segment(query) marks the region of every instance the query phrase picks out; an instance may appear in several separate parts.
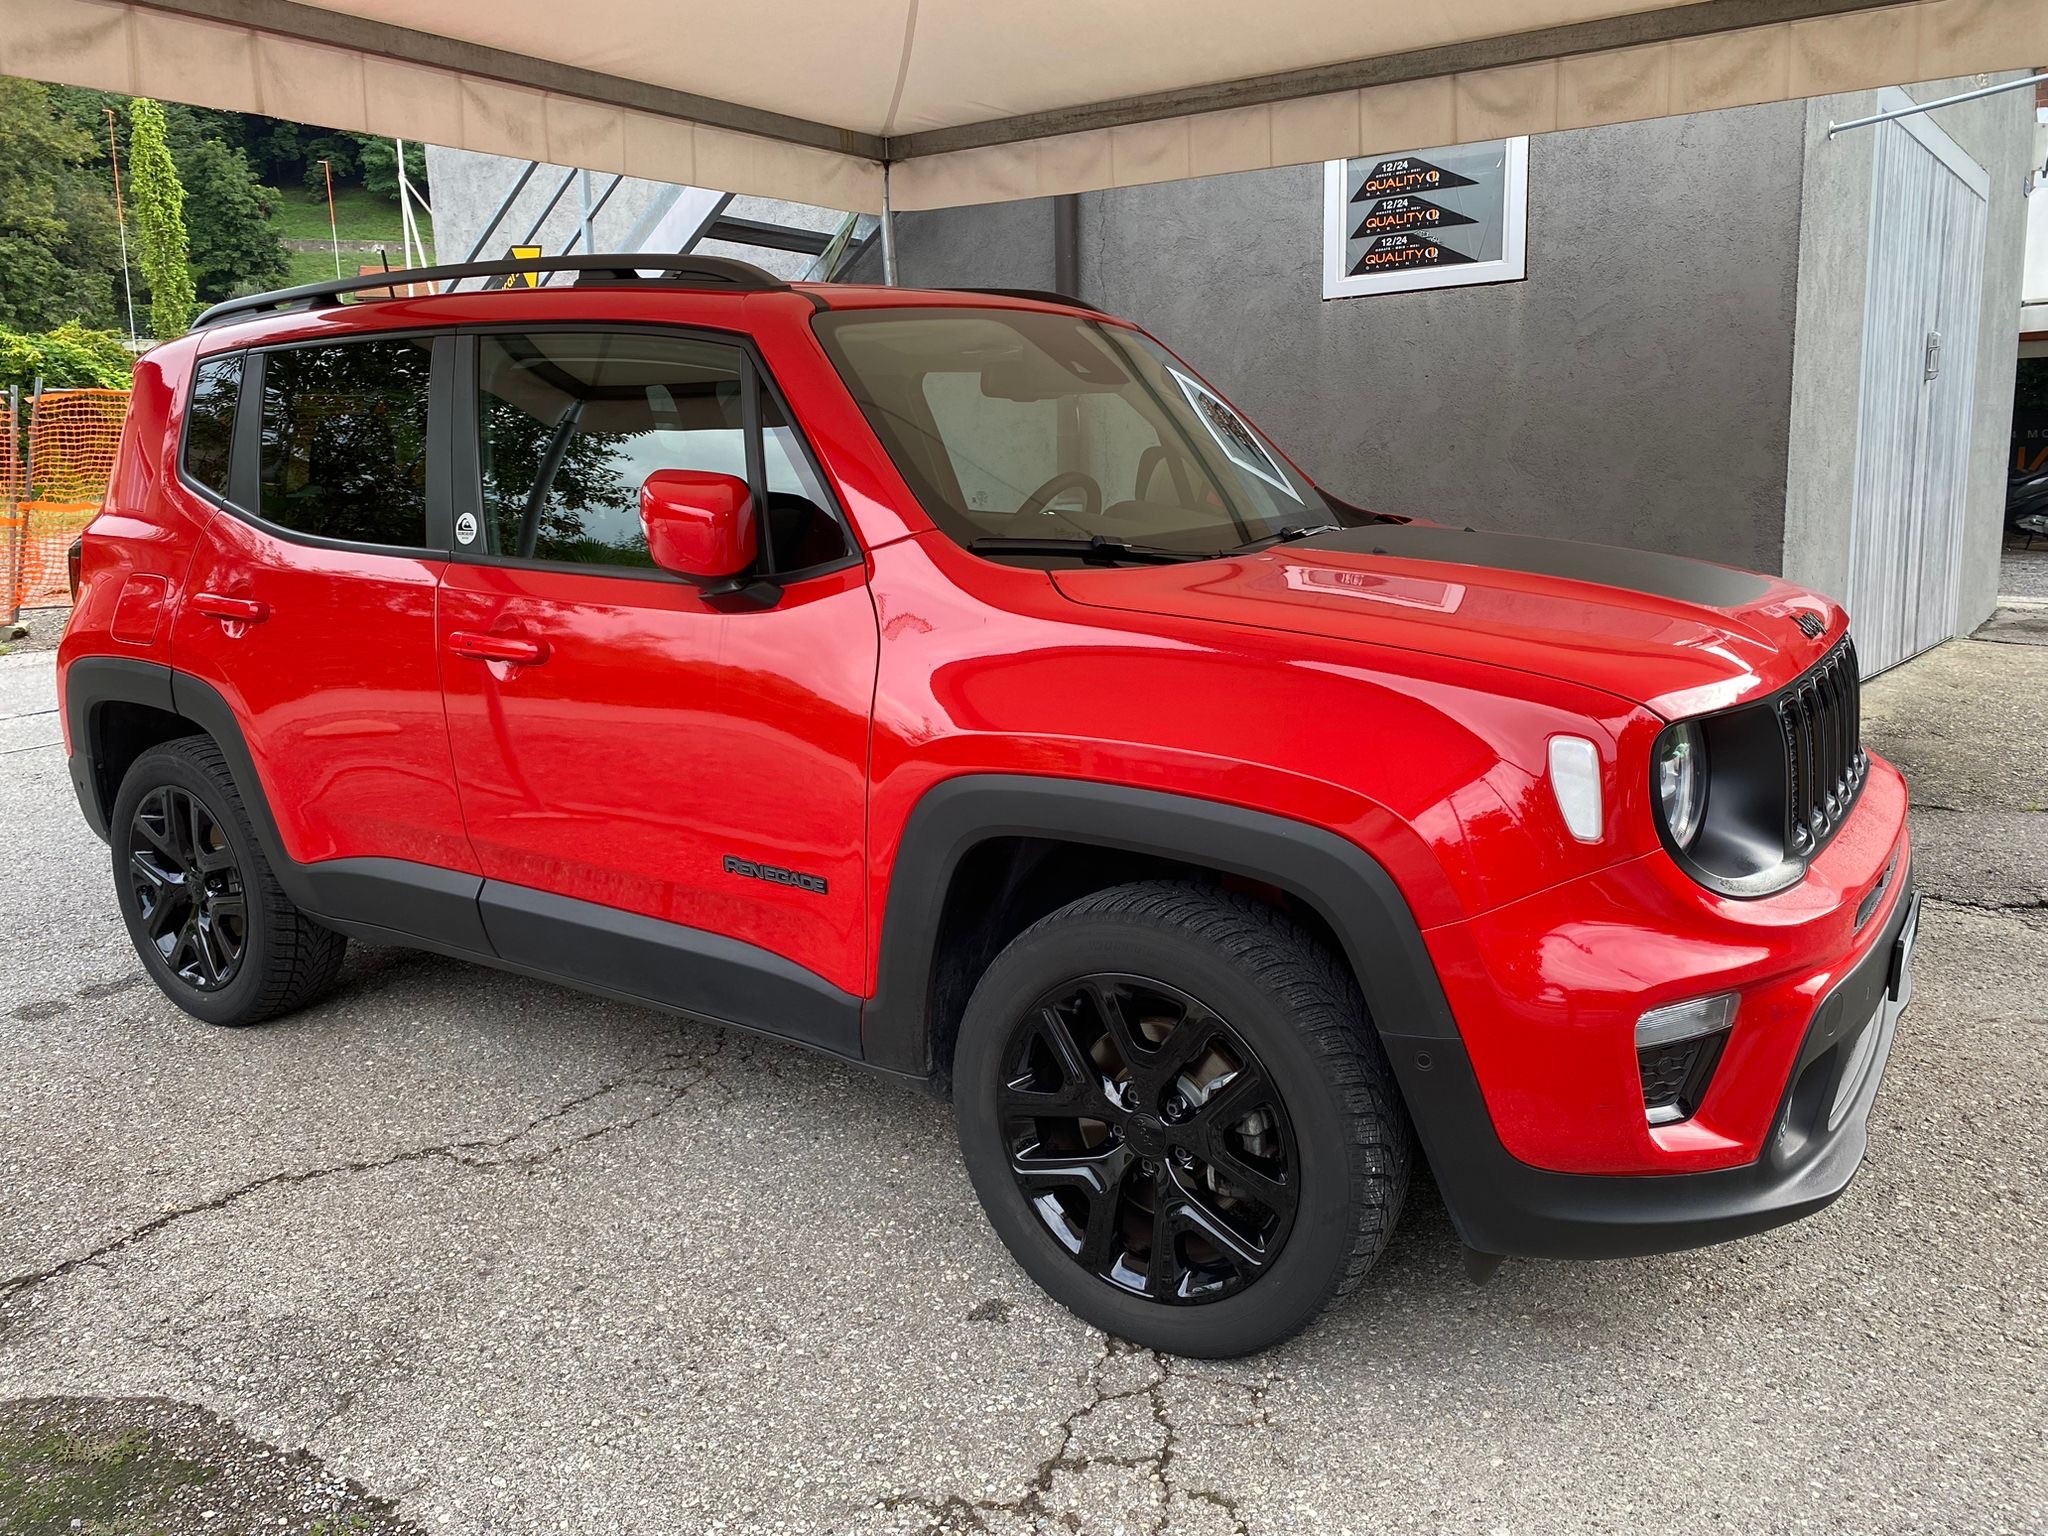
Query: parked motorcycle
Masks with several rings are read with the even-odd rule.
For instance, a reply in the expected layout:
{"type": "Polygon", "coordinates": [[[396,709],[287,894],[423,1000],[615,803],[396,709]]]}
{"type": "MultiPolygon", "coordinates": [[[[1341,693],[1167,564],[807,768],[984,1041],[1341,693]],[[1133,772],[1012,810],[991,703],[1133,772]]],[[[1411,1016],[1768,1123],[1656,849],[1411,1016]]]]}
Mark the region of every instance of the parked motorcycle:
{"type": "Polygon", "coordinates": [[[2035,538],[2048,539],[2048,469],[2017,474],[2009,476],[2005,515],[2005,528],[2008,537],[2020,536],[2027,539],[2029,547],[2035,538]]]}

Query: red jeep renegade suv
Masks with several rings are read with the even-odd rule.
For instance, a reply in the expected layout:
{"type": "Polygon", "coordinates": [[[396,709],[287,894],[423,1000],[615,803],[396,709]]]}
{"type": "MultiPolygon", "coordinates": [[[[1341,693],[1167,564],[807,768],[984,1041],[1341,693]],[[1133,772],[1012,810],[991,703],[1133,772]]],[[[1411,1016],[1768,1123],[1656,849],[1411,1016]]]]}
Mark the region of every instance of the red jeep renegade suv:
{"type": "Polygon", "coordinates": [[[1141,330],[1054,295],[787,285],[735,262],[643,256],[558,260],[562,285],[460,292],[492,263],[400,277],[450,291],[390,297],[342,282],[230,302],[142,360],[111,492],[78,551],[77,606],[60,658],[71,773],[143,964],[174,1002],[206,1022],[246,1025],[304,1005],[335,977],[347,939],[417,946],[792,1040],[951,1092],[968,1172],[999,1234],[1038,1283],[1104,1330],[1188,1355],[1238,1354],[1282,1340],[1362,1279],[1398,1219],[1418,1139],[1477,1275],[1503,1255],[1635,1255],[1745,1235],[1823,1207],[1849,1183],[1901,1007],[1915,922],[1902,777],[1858,744],[1858,667],[1839,607],[1782,581],[1664,555],[1430,525],[1354,508],[1315,486],[1213,388],[1141,330]]]}

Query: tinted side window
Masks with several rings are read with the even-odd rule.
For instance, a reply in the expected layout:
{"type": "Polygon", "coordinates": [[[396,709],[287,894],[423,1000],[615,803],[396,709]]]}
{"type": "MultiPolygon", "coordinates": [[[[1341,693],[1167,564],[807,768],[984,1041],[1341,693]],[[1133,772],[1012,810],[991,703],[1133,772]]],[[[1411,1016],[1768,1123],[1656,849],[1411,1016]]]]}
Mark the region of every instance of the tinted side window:
{"type": "Polygon", "coordinates": [[[228,495],[234,427],[242,377],[242,357],[240,353],[201,361],[196,371],[187,412],[184,448],[184,468],[193,480],[223,498],[228,495]]]}
{"type": "MultiPolygon", "coordinates": [[[[661,469],[704,469],[746,478],[742,354],[736,347],[681,337],[595,333],[538,333],[480,338],[478,419],[483,521],[476,545],[483,553],[636,569],[651,566],[639,513],[639,491],[648,474],[661,469]]],[[[796,435],[763,392],[763,450],[776,569],[785,572],[826,563],[846,553],[845,537],[796,435]]]]}
{"type": "Polygon", "coordinates": [[[431,340],[406,338],[287,349],[266,353],[263,365],[260,512],[269,521],[299,532],[346,541],[419,548],[426,544],[426,482],[431,340]]]}

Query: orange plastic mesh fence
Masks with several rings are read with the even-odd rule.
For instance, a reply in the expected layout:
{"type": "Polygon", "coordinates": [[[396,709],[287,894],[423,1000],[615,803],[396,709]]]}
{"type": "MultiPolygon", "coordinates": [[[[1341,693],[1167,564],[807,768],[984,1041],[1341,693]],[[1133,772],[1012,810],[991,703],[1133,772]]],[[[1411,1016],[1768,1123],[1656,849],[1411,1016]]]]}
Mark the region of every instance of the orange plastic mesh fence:
{"type": "Polygon", "coordinates": [[[12,537],[18,532],[23,539],[18,558],[18,574],[13,607],[67,606],[70,600],[67,569],[68,547],[99,510],[99,502],[84,503],[32,501],[13,504],[0,513],[0,548],[13,549],[12,537]]]}
{"type": "Polygon", "coordinates": [[[103,499],[113,469],[120,431],[130,397],[125,390],[82,389],[44,392],[35,402],[29,425],[29,468],[34,480],[28,491],[31,496],[53,502],[97,502],[103,499]]]}
{"type": "Polygon", "coordinates": [[[120,390],[45,391],[32,408],[23,401],[26,432],[0,400],[0,617],[15,608],[68,604],[67,553],[70,544],[97,512],[111,475],[129,394],[120,390]]]}
{"type": "Polygon", "coordinates": [[[21,480],[21,437],[12,408],[4,394],[0,394],[0,506],[9,506],[21,498],[23,491],[21,480]]]}

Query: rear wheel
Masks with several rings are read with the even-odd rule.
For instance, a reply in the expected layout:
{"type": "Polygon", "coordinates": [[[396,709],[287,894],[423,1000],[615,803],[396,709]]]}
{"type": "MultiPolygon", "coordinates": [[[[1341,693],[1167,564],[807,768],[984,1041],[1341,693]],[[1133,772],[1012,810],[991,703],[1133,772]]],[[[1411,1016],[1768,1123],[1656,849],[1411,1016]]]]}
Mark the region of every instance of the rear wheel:
{"type": "Polygon", "coordinates": [[[303,1006],[331,983],[343,959],[347,940],[302,914],[281,891],[254,835],[237,787],[217,746],[206,737],[188,737],[151,748],[131,765],[115,801],[110,837],[118,899],[136,951],[164,994],[196,1018],[222,1025],[253,1024],[303,1006]]]}
{"type": "Polygon", "coordinates": [[[1045,918],[1006,947],[977,987],[964,1019],[955,1064],[955,1097],[968,1172],[999,1234],[1038,1283],[1091,1323],[1138,1343],[1189,1355],[1230,1356],[1265,1348],[1291,1335],[1363,1277],[1390,1235],[1406,1190],[1412,1138],[1385,1059],[1348,971],[1287,915],[1250,898],[1202,886],[1158,881],[1090,895],[1045,918]]]}

